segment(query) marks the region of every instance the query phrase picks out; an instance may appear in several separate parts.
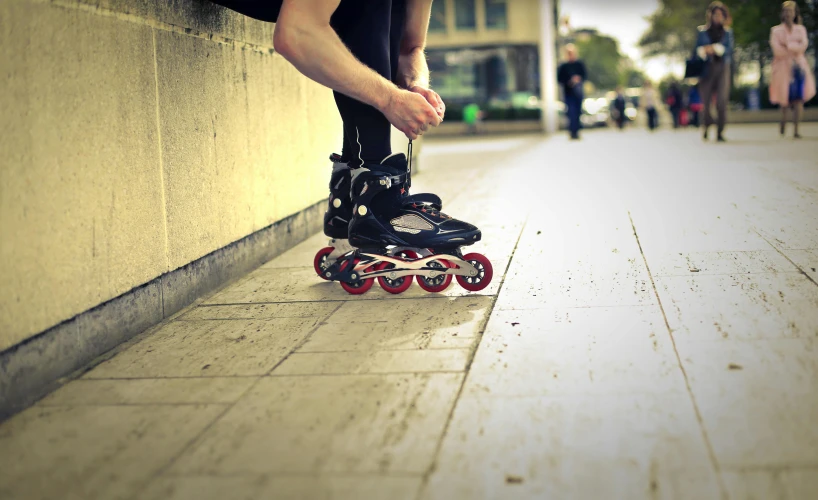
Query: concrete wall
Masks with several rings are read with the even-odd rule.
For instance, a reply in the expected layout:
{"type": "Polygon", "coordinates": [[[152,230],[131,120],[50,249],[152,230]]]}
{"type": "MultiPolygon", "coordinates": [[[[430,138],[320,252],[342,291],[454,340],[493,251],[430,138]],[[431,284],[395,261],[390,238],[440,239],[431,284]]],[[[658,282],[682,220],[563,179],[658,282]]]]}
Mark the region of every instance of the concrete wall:
{"type": "Polygon", "coordinates": [[[300,76],[272,47],[273,25],[251,20],[201,0],[1,0],[0,5],[0,111],[0,351],[309,206],[327,197],[328,154],[340,148],[340,122],[330,92],[300,76]]]}
{"type": "Polygon", "coordinates": [[[495,44],[513,44],[517,43],[538,44],[540,39],[540,0],[507,0],[507,17],[508,29],[504,30],[492,29],[487,29],[485,19],[485,0],[475,0],[476,20],[476,30],[457,30],[455,22],[454,0],[434,0],[446,2],[446,22],[447,28],[445,33],[429,33],[427,45],[432,48],[445,47],[466,47],[495,44]]]}

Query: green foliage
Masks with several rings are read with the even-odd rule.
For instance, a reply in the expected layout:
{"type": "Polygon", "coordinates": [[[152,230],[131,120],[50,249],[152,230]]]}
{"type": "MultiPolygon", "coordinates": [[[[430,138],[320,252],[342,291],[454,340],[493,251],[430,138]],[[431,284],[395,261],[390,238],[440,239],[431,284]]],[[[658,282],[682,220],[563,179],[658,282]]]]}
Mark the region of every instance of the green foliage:
{"type": "Polygon", "coordinates": [[[619,50],[618,41],[612,37],[595,33],[583,33],[578,35],[575,44],[578,50],[580,59],[584,62],[587,72],[587,80],[599,89],[614,89],[620,82],[620,65],[624,59],[619,50]]]}
{"type": "Polygon", "coordinates": [[[619,84],[627,88],[641,87],[646,82],[647,78],[644,72],[633,66],[633,62],[629,59],[626,58],[623,62],[620,68],[619,84]]]}
{"type": "Polygon", "coordinates": [[[660,8],[648,18],[650,26],[647,32],[643,34],[639,42],[647,57],[663,55],[679,60],[684,60],[691,55],[697,38],[696,27],[706,23],[706,9],[712,0],[660,0],[660,8]]]}

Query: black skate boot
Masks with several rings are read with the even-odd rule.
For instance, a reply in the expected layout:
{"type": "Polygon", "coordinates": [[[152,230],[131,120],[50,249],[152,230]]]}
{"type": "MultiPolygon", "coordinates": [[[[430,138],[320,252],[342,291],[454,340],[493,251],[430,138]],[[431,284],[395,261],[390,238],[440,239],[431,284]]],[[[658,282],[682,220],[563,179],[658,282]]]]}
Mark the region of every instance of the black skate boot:
{"type": "Polygon", "coordinates": [[[324,278],[338,280],[349,293],[358,294],[366,292],[377,277],[383,289],[393,293],[401,293],[410,287],[412,275],[416,275],[418,283],[423,289],[432,292],[441,292],[449,286],[454,275],[463,287],[471,291],[481,291],[491,282],[492,270],[489,260],[480,254],[462,255],[460,248],[480,241],[481,233],[478,228],[442,213],[439,197],[429,194],[409,195],[407,191],[411,183],[411,168],[404,154],[396,154],[375,165],[368,164],[352,171],[352,188],[353,214],[349,229],[349,244],[358,249],[325,269],[324,278]]]}

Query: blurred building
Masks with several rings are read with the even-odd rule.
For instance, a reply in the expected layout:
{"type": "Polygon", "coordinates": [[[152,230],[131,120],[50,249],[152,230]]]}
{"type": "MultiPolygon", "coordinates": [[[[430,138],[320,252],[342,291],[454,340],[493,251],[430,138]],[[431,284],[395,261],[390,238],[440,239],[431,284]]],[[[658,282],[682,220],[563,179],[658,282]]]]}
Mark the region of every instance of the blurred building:
{"type": "Polygon", "coordinates": [[[543,108],[548,109],[555,96],[554,81],[556,16],[557,0],[434,0],[427,44],[427,54],[433,86],[447,103],[447,107],[454,115],[468,104],[478,104],[488,115],[489,119],[539,119],[543,108]]]}

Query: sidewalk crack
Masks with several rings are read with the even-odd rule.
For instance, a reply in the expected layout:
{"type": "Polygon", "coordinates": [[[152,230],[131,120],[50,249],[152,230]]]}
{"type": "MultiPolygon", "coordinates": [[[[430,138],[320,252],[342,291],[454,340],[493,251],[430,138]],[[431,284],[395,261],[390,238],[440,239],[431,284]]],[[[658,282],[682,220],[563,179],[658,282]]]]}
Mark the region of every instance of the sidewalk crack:
{"type": "Polygon", "coordinates": [[[727,500],[729,497],[723,480],[720,466],[717,459],[710,439],[706,430],[699,406],[693,393],[688,374],[685,369],[671,328],[663,305],[655,283],[654,277],[649,267],[646,256],[644,252],[630,211],[627,211],[633,232],[651,282],[652,287],[666,326],[678,364],[683,376],[687,390],[689,396],[693,405],[694,409],[711,463],[714,468],[719,486],[722,499],[727,500]]]}

